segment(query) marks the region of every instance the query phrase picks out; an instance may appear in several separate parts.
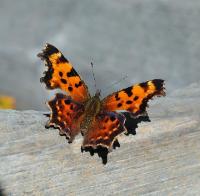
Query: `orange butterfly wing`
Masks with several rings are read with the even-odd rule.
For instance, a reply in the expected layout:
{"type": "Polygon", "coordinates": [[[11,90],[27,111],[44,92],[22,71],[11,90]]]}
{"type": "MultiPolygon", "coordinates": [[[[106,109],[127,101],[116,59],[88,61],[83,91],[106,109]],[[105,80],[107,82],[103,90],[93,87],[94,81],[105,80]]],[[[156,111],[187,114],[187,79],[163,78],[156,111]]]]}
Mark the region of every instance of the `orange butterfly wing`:
{"type": "Polygon", "coordinates": [[[160,96],[165,95],[164,88],[164,80],[159,79],[156,79],[148,81],[142,83],[136,84],[125,89],[123,89],[108,96],[102,100],[102,110],[108,111],[125,110],[130,112],[134,114],[134,115],[138,115],[146,112],[146,108],[148,100],[155,96],[160,96]]]}
{"type": "Polygon", "coordinates": [[[48,67],[48,71],[44,72],[44,77],[41,78],[41,82],[45,83],[47,88],[50,89],[54,89],[59,88],[69,93],[71,97],[75,100],[79,102],[83,102],[87,101],[90,97],[87,86],[85,84],[78,74],[72,66],[71,64],[63,55],[57,48],[49,44],[46,44],[46,46],[38,56],[39,57],[43,60],[48,67]]]}
{"type": "Polygon", "coordinates": [[[50,118],[50,119],[46,126],[48,127],[51,126],[58,127],[60,130],[60,135],[65,135],[69,141],[70,142],[72,142],[74,138],[80,131],[80,124],[82,120],[82,115],[84,112],[84,106],[73,101],[70,96],[67,96],[63,94],[59,93],[57,93],[54,99],[50,100],[48,103],[48,105],[51,111],[50,118]]]}
{"type": "Polygon", "coordinates": [[[107,113],[100,114],[95,117],[91,123],[91,124],[87,132],[85,133],[82,148],[83,149],[90,147],[93,147],[91,148],[95,149],[99,146],[104,147],[108,149],[111,149],[113,143],[117,138],[117,136],[127,130],[125,128],[123,125],[125,120],[124,116],[119,114],[115,112],[105,112],[107,113]]]}

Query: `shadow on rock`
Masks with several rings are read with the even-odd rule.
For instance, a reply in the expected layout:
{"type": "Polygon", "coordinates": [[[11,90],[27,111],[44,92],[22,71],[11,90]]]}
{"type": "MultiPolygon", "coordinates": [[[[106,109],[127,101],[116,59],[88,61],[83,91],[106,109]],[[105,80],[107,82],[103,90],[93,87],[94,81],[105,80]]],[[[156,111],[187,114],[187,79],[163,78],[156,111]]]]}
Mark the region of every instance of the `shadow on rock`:
{"type": "Polygon", "coordinates": [[[0,196],[6,196],[5,191],[2,187],[1,183],[0,185],[0,196]]]}
{"type": "MultiPolygon", "coordinates": [[[[87,147],[83,149],[82,147],[81,150],[82,154],[85,150],[85,152],[89,152],[92,157],[94,154],[98,154],[98,156],[102,159],[102,163],[105,164],[107,163],[107,157],[109,152],[107,148],[100,146],[99,146],[95,149],[94,149],[91,147],[87,147]]],[[[118,141],[119,140],[115,140],[113,144],[113,149],[117,149],[115,148],[120,147],[120,145],[118,141]]]]}
{"type": "Polygon", "coordinates": [[[125,122],[125,126],[127,130],[128,131],[124,134],[127,135],[136,135],[136,128],[138,128],[138,124],[142,122],[150,122],[150,120],[148,114],[142,115],[144,116],[134,117],[132,114],[128,112],[123,112],[121,113],[125,116],[126,120],[125,122]]]}

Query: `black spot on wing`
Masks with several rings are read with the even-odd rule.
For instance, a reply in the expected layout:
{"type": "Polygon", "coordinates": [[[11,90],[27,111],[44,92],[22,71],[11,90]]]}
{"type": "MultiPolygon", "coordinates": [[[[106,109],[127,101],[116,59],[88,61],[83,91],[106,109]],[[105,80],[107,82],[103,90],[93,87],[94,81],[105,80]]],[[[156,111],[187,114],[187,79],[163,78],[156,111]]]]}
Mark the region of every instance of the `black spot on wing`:
{"type": "Polygon", "coordinates": [[[131,97],[133,93],[132,92],[132,87],[129,87],[123,90],[128,96],[129,97],[131,97]]]}
{"type": "Polygon", "coordinates": [[[132,101],[128,100],[127,102],[126,100],[126,104],[132,104],[132,101]]]}
{"type": "Polygon", "coordinates": [[[115,97],[116,101],[119,101],[120,100],[118,92],[117,94],[116,92],[115,97]]]}
{"type": "Polygon", "coordinates": [[[59,52],[59,50],[57,48],[50,44],[47,44],[43,52],[44,55],[47,56],[51,56],[51,55],[59,52]]]}
{"type": "Polygon", "coordinates": [[[138,100],[139,97],[137,96],[135,96],[133,100],[135,101],[138,100]]]}
{"type": "Polygon", "coordinates": [[[61,78],[63,75],[63,74],[60,70],[59,75],[61,78]]]}
{"type": "Polygon", "coordinates": [[[78,81],[80,82],[77,84],[75,84],[76,89],[77,88],[81,86],[82,85],[82,81],[78,81]]]}
{"type": "Polygon", "coordinates": [[[50,61],[48,59],[47,61],[48,67],[48,71],[45,71],[44,73],[44,77],[41,77],[40,80],[41,83],[45,83],[47,87],[47,88],[51,89],[52,87],[51,86],[51,82],[50,82],[52,78],[52,76],[54,72],[54,70],[50,61]]]}
{"type": "Polygon", "coordinates": [[[61,58],[60,56],[59,61],[62,63],[69,63],[69,61],[65,58],[63,54],[61,54],[61,58]]]}
{"type": "Polygon", "coordinates": [[[57,93],[56,96],[57,99],[59,100],[67,97],[65,96],[67,95],[65,95],[61,93],[57,93]]]}
{"type": "Polygon", "coordinates": [[[63,84],[67,84],[67,80],[62,78],[61,77],[61,81],[63,84]]]}
{"type": "Polygon", "coordinates": [[[158,91],[163,89],[164,80],[160,79],[155,79],[151,81],[153,82],[152,83],[155,85],[156,89],[157,91],[158,89],[158,91]]]}
{"type": "Polygon", "coordinates": [[[139,86],[143,88],[145,92],[146,91],[148,90],[148,82],[142,82],[144,83],[140,83],[139,86]]]}
{"type": "Polygon", "coordinates": [[[70,72],[67,73],[67,77],[70,77],[79,76],[75,69],[72,67],[70,71],[70,72]]]}
{"type": "Polygon", "coordinates": [[[69,105],[71,102],[72,101],[68,99],[64,101],[66,105],[69,105]]]}
{"type": "Polygon", "coordinates": [[[69,85],[68,89],[71,93],[73,90],[74,89],[70,86],[69,85]]]}
{"type": "Polygon", "coordinates": [[[117,106],[118,108],[122,106],[122,103],[118,103],[117,106]]]}

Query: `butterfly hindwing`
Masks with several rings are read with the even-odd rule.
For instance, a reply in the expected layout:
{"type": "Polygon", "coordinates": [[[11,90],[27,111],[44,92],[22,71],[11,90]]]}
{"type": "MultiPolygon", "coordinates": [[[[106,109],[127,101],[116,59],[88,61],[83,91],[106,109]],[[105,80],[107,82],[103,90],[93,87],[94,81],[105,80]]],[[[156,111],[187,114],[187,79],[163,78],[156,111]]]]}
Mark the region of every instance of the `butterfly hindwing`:
{"type": "Polygon", "coordinates": [[[116,140],[118,135],[122,133],[127,130],[123,127],[125,119],[123,115],[113,112],[105,112],[107,113],[100,114],[95,117],[91,123],[91,124],[88,130],[84,136],[84,140],[83,142],[82,149],[86,148],[91,147],[94,149],[95,149],[99,146],[104,147],[108,149],[111,149],[112,146],[114,141],[116,140]]]}
{"type": "Polygon", "coordinates": [[[63,55],[57,48],[52,45],[46,43],[46,47],[37,55],[43,60],[48,67],[48,70],[44,72],[44,76],[41,78],[41,82],[45,83],[47,88],[50,89],[54,89],[59,88],[64,91],[68,92],[73,99],[82,103],[88,100],[90,96],[87,87],[83,81],[75,70],[72,65],[63,55]]]}
{"type": "Polygon", "coordinates": [[[82,120],[82,115],[84,111],[84,106],[73,101],[70,96],[67,96],[63,94],[59,93],[57,93],[54,99],[50,100],[48,103],[48,105],[51,111],[50,118],[48,125],[58,127],[60,131],[60,135],[65,135],[69,141],[70,143],[74,138],[80,131],[80,124],[82,120]]]}
{"type": "Polygon", "coordinates": [[[142,83],[136,84],[125,89],[123,89],[108,96],[102,100],[102,106],[103,110],[108,111],[125,110],[132,113],[136,116],[146,112],[146,109],[148,100],[155,96],[160,96],[165,95],[164,88],[164,80],[159,79],[155,79],[153,80],[147,81],[142,83]]]}

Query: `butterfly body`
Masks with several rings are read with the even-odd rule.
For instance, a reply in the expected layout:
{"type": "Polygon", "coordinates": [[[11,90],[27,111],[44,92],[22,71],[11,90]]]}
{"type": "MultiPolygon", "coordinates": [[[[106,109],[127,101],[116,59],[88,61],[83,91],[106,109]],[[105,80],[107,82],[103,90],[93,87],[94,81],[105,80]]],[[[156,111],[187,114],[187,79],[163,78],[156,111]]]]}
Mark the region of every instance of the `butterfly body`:
{"type": "Polygon", "coordinates": [[[82,129],[86,129],[87,130],[89,128],[90,124],[95,117],[99,114],[101,109],[101,104],[100,95],[101,94],[97,93],[92,97],[85,103],[84,112],[84,117],[82,121],[81,126],[82,129]]]}
{"type": "Polygon", "coordinates": [[[72,142],[76,135],[81,132],[84,137],[82,147],[84,149],[88,147],[95,149],[98,147],[104,147],[110,150],[119,135],[127,131],[125,125],[126,118],[123,114],[118,112],[120,110],[124,110],[128,112],[133,116],[137,118],[139,116],[146,113],[147,102],[153,97],[165,95],[164,88],[164,80],[158,79],[151,80],[133,85],[129,87],[113,93],[101,100],[100,97],[100,91],[97,91],[95,95],[91,97],[86,85],[75,70],[72,65],[63,55],[58,49],[48,43],[43,51],[37,55],[44,61],[48,68],[41,80],[45,84],[48,89],[54,89],[58,88],[67,93],[67,95],[58,92],[55,97],[47,103],[51,111],[48,125],[51,126],[58,127],[60,131],[60,135],[65,135],[70,142],[72,142]]]}

